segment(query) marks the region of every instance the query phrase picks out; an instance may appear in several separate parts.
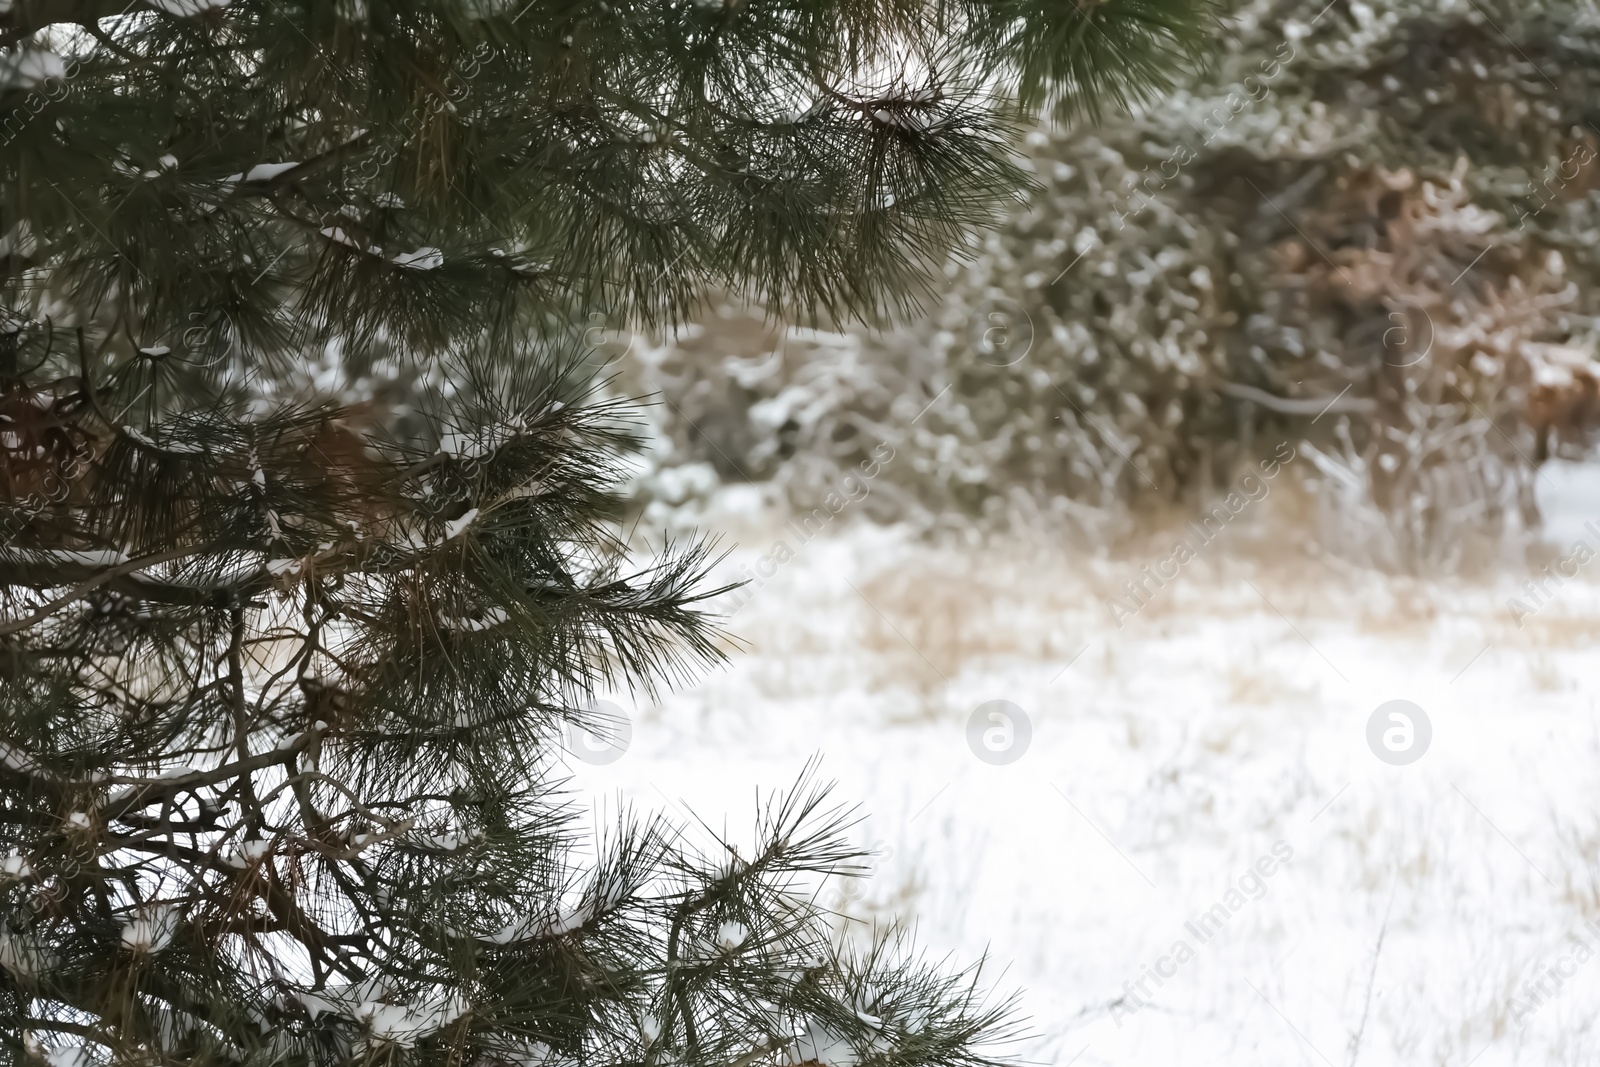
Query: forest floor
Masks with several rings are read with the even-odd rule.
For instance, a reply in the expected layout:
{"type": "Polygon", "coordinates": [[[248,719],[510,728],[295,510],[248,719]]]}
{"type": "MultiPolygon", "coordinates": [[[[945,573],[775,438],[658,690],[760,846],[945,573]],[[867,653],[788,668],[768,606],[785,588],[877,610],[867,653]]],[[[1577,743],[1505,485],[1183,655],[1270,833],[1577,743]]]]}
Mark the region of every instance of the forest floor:
{"type": "Polygon", "coordinates": [[[739,542],[722,569],[735,576],[784,539],[795,551],[728,623],[742,643],[725,666],[656,700],[616,695],[634,721],[629,751],[605,767],[573,763],[579,788],[735,832],[753,821],[757,793],[792,785],[811,757],[865,817],[852,832],[878,852],[870,878],[835,889],[830,900],[854,931],[901,923],[930,954],[959,964],[987,955],[996,992],[1018,991],[1033,1036],[1011,1053],[1032,1062],[1066,1065],[1548,1065],[1590,1063],[1600,1040],[1600,677],[1600,563],[1583,568],[1520,624],[1506,604],[1523,579],[1436,582],[1380,576],[1298,551],[1260,552],[1273,536],[1209,547],[1125,618],[1107,604],[1169,552],[1169,534],[1091,557],[1036,542],[938,548],[899,529],[846,523],[806,544],[735,489],[716,522],[739,542]],[[1389,700],[1412,701],[1431,723],[1431,740],[1415,763],[1390,765],[1369,744],[1369,719],[1389,700]],[[979,759],[991,722],[974,710],[996,699],[1013,703],[1008,763],[979,759]]]}

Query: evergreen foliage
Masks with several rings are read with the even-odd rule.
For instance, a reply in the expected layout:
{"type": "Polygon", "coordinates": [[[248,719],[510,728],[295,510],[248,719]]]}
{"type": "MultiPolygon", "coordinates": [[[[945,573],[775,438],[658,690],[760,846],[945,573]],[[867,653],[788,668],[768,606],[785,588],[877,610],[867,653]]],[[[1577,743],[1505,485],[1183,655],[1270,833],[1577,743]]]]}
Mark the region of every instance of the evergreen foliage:
{"type": "Polygon", "coordinates": [[[796,315],[873,317],[903,305],[961,238],[1024,186],[1010,132],[1038,107],[1070,116],[1146,96],[1200,49],[1210,8],[1187,0],[1110,0],[1097,4],[794,0],[498,3],[493,0],[13,0],[0,8],[0,527],[0,1045],[14,1064],[681,1064],[978,1065],[1009,1032],[1005,1009],[982,1001],[975,973],[942,974],[885,940],[857,952],[841,947],[811,893],[818,878],[850,873],[849,819],[808,780],[764,809],[753,845],[692,849],[676,828],[627,816],[593,843],[555,775],[560,731],[576,723],[604,730],[589,702],[597,687],[642,687],[717,659],[703,544],[678,545],[641,564],[626,551],[615,523],[622,457],[638,440],[626,408],[597,398],[582,337],[589,323],[671,326],[713,285],[796,315]]]}

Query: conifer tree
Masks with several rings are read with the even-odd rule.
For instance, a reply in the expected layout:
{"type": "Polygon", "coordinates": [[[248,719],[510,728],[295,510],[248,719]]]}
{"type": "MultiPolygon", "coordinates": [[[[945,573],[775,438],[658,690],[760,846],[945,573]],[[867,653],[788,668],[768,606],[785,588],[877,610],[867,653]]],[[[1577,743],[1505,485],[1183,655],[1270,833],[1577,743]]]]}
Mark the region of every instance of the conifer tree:
{"type": "Polygon", "coordinates": [[[636,442],[625,408],[596,399],[584,359],[589,324],[670,326],[711,286],[797,317],[874,318],[904,306],[951,245],[1027,184],[1011,154],[1011,131],[1031,111],[1077,116],[1157,90],[1201,45],[1211,12],[1193,0],[1013,1],[564,0],[11,0],[0,11],[0,829],[0,1044],[12,1063],[480,1064],[981,1064],[1007,1026],[968,973],[946,975],[883,943],[853,953],[839,946],[809,888],[853,864],[842,814],[807,780],[763,809],[754,850],[700,854],[662,823],[629,817],[591,844],[555,774],[559,737],[601,685],[647,687],[717,658],[703,544],[635,561],[615,526],[619,457],[636,442]]]}

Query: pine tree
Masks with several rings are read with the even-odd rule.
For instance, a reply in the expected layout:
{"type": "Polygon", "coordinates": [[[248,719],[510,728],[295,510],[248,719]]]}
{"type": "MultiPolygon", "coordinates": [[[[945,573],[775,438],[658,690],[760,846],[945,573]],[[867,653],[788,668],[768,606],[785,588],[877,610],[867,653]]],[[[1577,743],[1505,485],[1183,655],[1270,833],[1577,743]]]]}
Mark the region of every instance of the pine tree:
{"type": "Polygon", "coordinates": [[[1188,0],[1107,0],[1103,3],[547,2],[337,0],[14,0],[0,8],[0,260],[0,524],[0,1039],[12,1063],[488,1064],[974,1064],[987,1062],[1009,1016],[981,998],[975,973],[942,974],[887,941],[848,951],[809,890],[853,865],[847,818],[807,778],[762,810],[754,849],[694,850],[672,826],[629,816],[591,843],[556,773],[560,731],[575,723],[602,730],[589,701],[600,685],[646,687],[718,658],[704,544],[690,542],[637,563],[615,525],[621,456],[638,442],[627,408],[598,399],[584,358],[591,325],[679,322],[711,286],[798,317],[873,318],[905,306],[949,248],[1027,184],[1011,155],[1012,130],[1038,108],[1069,117],[1144,98],[1200,48],[1211,11],[1188,0]]]}

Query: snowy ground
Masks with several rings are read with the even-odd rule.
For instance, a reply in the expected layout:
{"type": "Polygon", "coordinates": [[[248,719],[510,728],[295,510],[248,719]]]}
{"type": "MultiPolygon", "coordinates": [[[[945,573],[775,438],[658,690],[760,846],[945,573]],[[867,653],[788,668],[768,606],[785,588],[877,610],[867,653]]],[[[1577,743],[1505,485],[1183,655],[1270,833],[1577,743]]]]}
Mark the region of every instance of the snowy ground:
{"type": "MultiPolygon", "coordinates": [[[[1093,559],[1034,544],[939,550],[892,529],[845,524],[802,547],[731,621],[746,645],[724,669],[654,705],[633,701],[631,748],[609,766],[576,765],[580,787],[710,823],[749,824],[757,791],[790,785],[811,755],[869,815],[858,833],[881,851],[874,877],[834,898],[845,914],[914,925],[921,944],[964,961],[989,953],[1000,990],[1018,989],[1036,1036],[1019,1055],[1054,1065],[1593,1064],[1600,1036],[1600,734],[1595,713],[1600,561],[1582,568],[1518,627],[1506,605],[1515,583],[1461,585],[1386,579],[1312,558],[1270,528],[1213,544],[1118,629],[1106,604],[1128,578],[1170,553],[1170,533],[1093,559]],[[1427,752],[1411,765],[1388,765],[1368,746],[1368,717],[1395,698],[1419,705],[1433,727],[1427,752]],[[969,719],[994,699],[1020,707],[1032,737],[1013,763],[993,766],[969,745],[969,719]]],[[[733,509],[715,519],[740,542],[729,573],[794,536],[765,514],[733,509]]],[[[1585,535],[1570,490],[1553,523],[1565,544],[1585,535]]]]}

